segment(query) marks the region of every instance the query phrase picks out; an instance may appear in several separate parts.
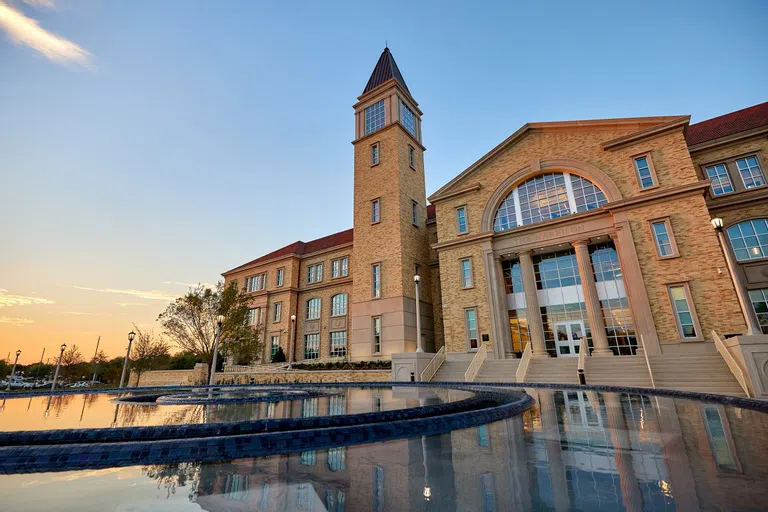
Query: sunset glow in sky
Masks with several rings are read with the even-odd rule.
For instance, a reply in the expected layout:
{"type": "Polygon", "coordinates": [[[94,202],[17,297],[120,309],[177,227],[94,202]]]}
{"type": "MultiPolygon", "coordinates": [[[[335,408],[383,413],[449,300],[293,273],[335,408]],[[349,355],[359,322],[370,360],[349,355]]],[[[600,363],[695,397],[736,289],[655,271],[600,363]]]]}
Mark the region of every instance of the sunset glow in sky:
{"type": "Polygon", "coordinates": [[[604,2],[594,8],[580,2],[547,3],[395,2],[385,11],[376,3],[230,1],[154,0],[0,0],[0,359],[21,347],[23,363],[36,362],[45,346],[46,358],[56,356],[60,343],[77,344],[90,359],[98,337],[109,357],[123,353],[133,323],[160,331],[154,320],[169,302],[199,282],[215,283],[224,271],[297,239],[308,240],[352,227],[353,106],[386,41],[423,112],[428,194],[434,191],[527,122],[618,117],[691,114],[694,122],[766,101],[768,3],[760,1],[671,3],[667,2],[604,2]]]}

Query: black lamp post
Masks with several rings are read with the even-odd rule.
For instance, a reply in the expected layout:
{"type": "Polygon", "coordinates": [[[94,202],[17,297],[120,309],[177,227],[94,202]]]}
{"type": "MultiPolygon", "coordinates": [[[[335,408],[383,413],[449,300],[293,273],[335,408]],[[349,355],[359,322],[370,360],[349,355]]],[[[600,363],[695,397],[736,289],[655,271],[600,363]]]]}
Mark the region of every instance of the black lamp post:
{"type": "Polygon", "coordinates": [[[129,342],[127,351],[122,372],[119,388],[123,388],[130,355],[131,348],[132,342],[135,336],[135,334],[132,330],[128,335],[129,342]]]}

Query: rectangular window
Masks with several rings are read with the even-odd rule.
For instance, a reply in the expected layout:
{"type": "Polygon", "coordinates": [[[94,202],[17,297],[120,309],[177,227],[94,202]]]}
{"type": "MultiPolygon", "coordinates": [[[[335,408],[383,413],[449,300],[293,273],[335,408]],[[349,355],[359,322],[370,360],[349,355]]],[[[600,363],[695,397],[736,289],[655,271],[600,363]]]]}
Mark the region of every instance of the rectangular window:
{"type": "Polygon", "coordinates": [[[332,299],[332,309],[331,316],[343,316],[347,314],[347,294],[343,293],[333,295],[332,299]]]}
{"type": "Polygon", "coordinates": [[[377,143],[372,145],[371,146],[371,165],[377,165],[379,162],[379,144],[377,143]]]}
{"type": "Polygon", "coordinates": [[[701,407],[708,438],[711,454],[718,470],[725,472],[741,472],[740,464],[732,451],[732,440],[729,427],[725,415],[725,411],[722,407],[714,405],[705,405],[701,407]]]}
{"type": "Polygon", "coordinates": [[[418,220],[418,204],[416,201],[412,201],[412,207],[411,211],[412,219],[412,223],[415,227],[419,225],[418,220]]]}
{"type": "Polygon", "coordinates": [[[372,297],[377,298],[381,297],[381,265],[377,263],[377,264],[372,265],[372,297]]]}
{"type": "Polygon", "coordinates": [[[465,324],[467,336],[467,343],[469,350],[477,350],[479,346],[477,324],[477,313],[475,309],[465,309],[465,324]]]}
{"type": "Polygon", "coordinates": [[[274,304],[273,317],[273,322],[279,322],[281,318],[281,312],[282,306],[280,302],[274,304]]]}
{"type": "Polygon", "coordinates": [[[415,136],[416,126],[416,118],[413,112],[405,103],[401,101],[401,120],[403,125],[408,132],[415,136]]]}
{"type": "Polygon", "coordinates": [[[749,296],[761,328],[762,334],[768,334],[768,288],[763,289],[749,290],[749,296]]]}
{"type": "Polygon", "coordinates": [[[278,268],[276,272],[276,286],[279,287],[283,286],[284,282],[284,268],[278,268]]]}
{"type": "Polygon", "coordinates": [[[457,232],[460,234],[467,233],[468,230],[466,212],[466,207],[462,206],[456,209],[457,232]]]}
{"type": "Polygon", "coordinates": [[[377,354],[381,353],[381,317],[372,317],[372,329],[373,349],[373,353],[377,354]]]}
{"type": "Polygon", "coordinates": [[[332,263],[332,278],[338,278],[340,275],[340,261],[338,260],[334,260],[330,263],[332,263]]]}
{"type": "Polygon", "coordinates": [[[409,163],[410,167],[414,169],[416,168],[415,157],[415,148],[409,145],[409,163]]]}
{"type": "Polygon", "coordinates": [[[489,472],[480,475],[481,490],[484,504],[484,510],[487,512],[494,512],[497,510],[496,503],[495,491],[494,474],[489,472]]]}
{"type": "Polygon", "coordinates": [[[271,354],[270,359],[274,358],[274,357],[278,350],[280,345],[280,336],[278,335],[275,335],[271,336],[271,354]]]}
{"type": "Polygon", "coordinates": [[[633,158],[634,164],[639,184],[641,189],[648,189],[657,186],[657,181],[653,167],[650,153],[633,158]]]}
{"type": "Polygon", "coordinates": [[[706,167],[706,171],[709,178],[712,180],[711,185],[713,193],[716,196],[732,192],[734,190],[725,164],[721,163],[710,167],[706,167]]]}
{"type": "Polygon", "coordinates": [[[307,313],[306,320],[315,320],[320,318],[321,312],[321,298],[313,298],[307,301],[307,313]]]}
{"type": "Polygon", "coordinates": [[[748,189],[761,186],[765,184],[765,180],[758,162],[757,157],[755,155],[736,160],[736,164],[745,187],[748,189]]]}
{"type": "Polygon", "coordinates": [[[344,277],[348,276],[349,272],[349,266],[348,257],[344,257],[340,259],[341,265],[341,276],[344,277]]]}
{"type": "Polygon", "coordinates": [[[462,288],[469,288],[473,287],[473,282],[471,262],[471,258],[467,258],[460,260],[462,288]]]}
{"type": "Polygon", "coordinates": [[[367,135],[381,128],[385,125],[385,120],[386,118],[385,113],[384,100],[380,100],[366,108],[364,112],[365,118],[365,134],[367,135]]]}
{"type": "Polygon", "coordinates": [[[699,330],[695,313],[692,309],[689,290],[684,283],[679,285],[673,285],[669,286],[669,292],[672,303],[679,332],[682,338],[687,339],[697,339],[699,330]]]}
{"type": "Polygon", "coordinates": [[[253,292],[257,291],[264,290],[266,285],[266,273],[262,273],[254,276],[246,277],[246,292],[253,292]]]}
{"type": "Polygon", "coordinates": [[[346,350],[347,334],[345,330],[340,332],[331,332],[330,335],[331,346],[330,349],[330,357],[342,357],[346,356],[346,350]]]}
{"type": "Polygon", "coordinates": [[[658,256],[662,258],[671,258],[679,255],[672,230],[669,218],[665,218],[661,219],[650,221],[650,224],[658,256]]]}
{"type": "Polygon", "coordinates": [[[489,438],[487,425],[482,425],[476,428],[477,436],[477,440],[478,446],[487,448],[489,445],[489,438]]]}
{"type": "Polygon", "coordinates": [[[306,334],[305,336],[304,359],[319,359],[319,334],[306,334]]]}
{"type": "Polygon", "coordinates": [[[257,324],[262,324],[263,322],[263,308],[259,307],[258,309],[257,307],[257,324]]]}
{"type": "Polygon", "coordinates": [[[375,199],[371,201],[371,223],[376,223],[380,222],[380,199],[375,199]]]}
{"type": "Polygon", "coordinates": [[[321,262],[317,264],[308,266],[307,271],[307,283],[321,282],[323,275],[322,276],[323,266],[321,262]]]}
{"type": "Polygon", "coordinates": [[[255,325],[257,321],[257,309],[255,308],[250,308],[252,309],[248,309],[247,316],[247,325],[255,325]]]}

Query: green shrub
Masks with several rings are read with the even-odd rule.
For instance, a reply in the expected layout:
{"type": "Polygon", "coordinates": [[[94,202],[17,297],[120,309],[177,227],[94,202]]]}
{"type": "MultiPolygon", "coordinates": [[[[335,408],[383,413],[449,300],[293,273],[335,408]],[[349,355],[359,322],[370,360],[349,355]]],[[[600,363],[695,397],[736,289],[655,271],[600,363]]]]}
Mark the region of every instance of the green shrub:
{"type": "Polygon", "coordinates": [[[272,358],[271,362],[274,363],[279,363],[286,362],[286,357],[284,352],[283,351],[282,347],[279,347],[278,349],[272,358]]]}

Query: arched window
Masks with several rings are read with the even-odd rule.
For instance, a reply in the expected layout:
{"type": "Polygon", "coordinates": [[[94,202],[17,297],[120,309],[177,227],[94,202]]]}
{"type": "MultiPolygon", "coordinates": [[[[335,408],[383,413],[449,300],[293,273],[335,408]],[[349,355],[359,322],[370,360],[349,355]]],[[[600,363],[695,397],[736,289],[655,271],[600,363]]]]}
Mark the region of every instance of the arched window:
{"type": "Polygon", "coordinates": [[[347,314],[347,294],[343,294],[332,295],[332,316],[342,316],[347,314]]]}
{"type": "Polygon", "coordinates": [[[307,315],[306,319],[309,320],[319,319],[321,312],[321,298],[313,298],[307,301],[307,315]]]}
{"type": "Polygon", "coordinates": [[[529,179],[521,184],[508,194],[499,207],[495,216],[493,229],[497,232],[513,228],[598,208],[607,203],[606,195],[595,185],[585,178],[567,173],[547,173],[529,179]]]}
{"type": "Polygon", "coordinates": [[[731,245],[738,261],[742,261],[761,258],[768,257],[768,219],[756,219],[743,222],[730,227],[727,230],[731,245]]]}

